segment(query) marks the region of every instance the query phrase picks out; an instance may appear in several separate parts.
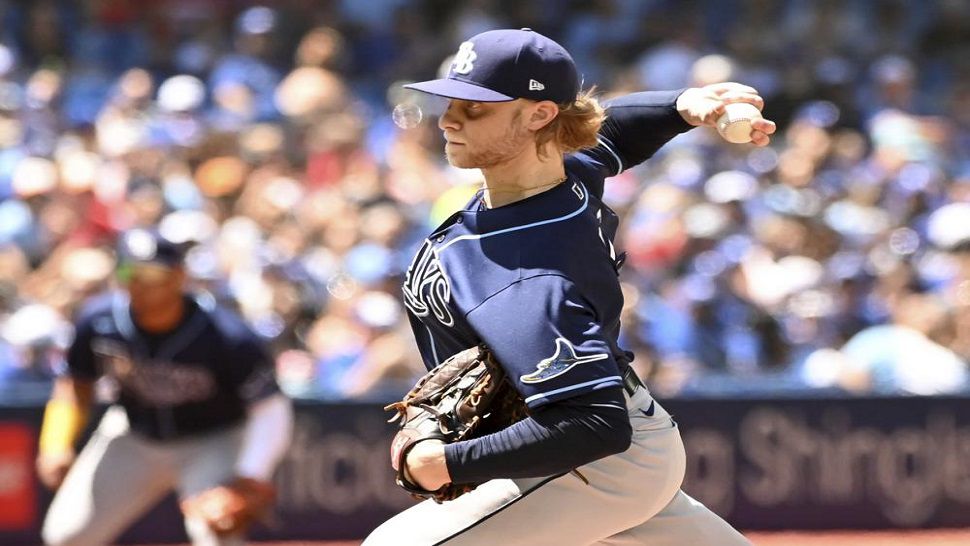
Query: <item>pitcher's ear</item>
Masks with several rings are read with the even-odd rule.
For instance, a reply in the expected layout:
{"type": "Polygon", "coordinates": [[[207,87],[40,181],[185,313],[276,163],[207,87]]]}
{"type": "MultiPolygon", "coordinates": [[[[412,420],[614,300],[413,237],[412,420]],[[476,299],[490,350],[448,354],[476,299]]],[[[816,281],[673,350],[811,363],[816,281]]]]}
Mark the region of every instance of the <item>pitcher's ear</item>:
{"type": "Polygon", "coordinates": [[[535,104],[529,119],[529,129],[536,131],[548,125],[559,113],[559,108],[557,104],[551,101],[540,101],[535,104]]]}

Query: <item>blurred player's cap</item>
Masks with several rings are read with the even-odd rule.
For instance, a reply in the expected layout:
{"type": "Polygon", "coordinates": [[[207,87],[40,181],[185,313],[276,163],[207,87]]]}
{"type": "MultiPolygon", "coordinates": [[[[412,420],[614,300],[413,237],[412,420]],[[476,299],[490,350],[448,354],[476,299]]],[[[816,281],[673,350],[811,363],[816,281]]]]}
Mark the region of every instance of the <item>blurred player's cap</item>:
{"type": "Polygon", "coordinates": [[[119,238],[118,249],[118,259],[119,265],[129,265],[141,263],[151,263],[171,267],[176,267],[182,264],[184,254],[182,249],[179,245],[164,237],[158,231],[146,229],[133,229],[123,233],[119,238]]]}
{"type": "Polygon", "coordinates": [[[550,100],[560,104],[573,101],[580,89],[580,81],[574,61],[568,52],[556,42],[530,29],[513,30],[507,29],[481,33],[462,43],[445,78],[410,84],[404,87],[448,98],[482,102],[505,102],[521,98],[539,101],[550,100]]]}

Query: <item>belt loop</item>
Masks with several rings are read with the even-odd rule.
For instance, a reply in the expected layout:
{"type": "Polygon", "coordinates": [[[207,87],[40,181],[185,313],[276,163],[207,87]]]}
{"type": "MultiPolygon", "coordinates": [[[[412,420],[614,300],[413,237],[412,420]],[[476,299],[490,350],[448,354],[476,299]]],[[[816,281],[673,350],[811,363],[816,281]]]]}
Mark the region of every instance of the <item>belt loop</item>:
{"type": "Polygon", "coordinates": [[[644,386],[642,382],[632,367],[628,366],[622,374],[623,383],[625,392],[632,397],[638,389],[644,386]]]}

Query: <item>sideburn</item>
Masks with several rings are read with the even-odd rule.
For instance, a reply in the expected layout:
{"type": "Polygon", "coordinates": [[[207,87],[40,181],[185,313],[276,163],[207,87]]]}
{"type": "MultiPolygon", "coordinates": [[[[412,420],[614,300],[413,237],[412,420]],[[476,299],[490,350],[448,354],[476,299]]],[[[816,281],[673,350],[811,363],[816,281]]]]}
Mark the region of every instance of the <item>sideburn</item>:
{"type": "Polygon", "coordinates": [[[513,115],[506,132],[501,138],[489,143],[489,147],[469,157],[469,165],[478,168],[485,168],[498,165],[521,153],[524,143],[532,139],[532,134],[526,129],[521,126],[522,110],[520,107],[513,115]]]}

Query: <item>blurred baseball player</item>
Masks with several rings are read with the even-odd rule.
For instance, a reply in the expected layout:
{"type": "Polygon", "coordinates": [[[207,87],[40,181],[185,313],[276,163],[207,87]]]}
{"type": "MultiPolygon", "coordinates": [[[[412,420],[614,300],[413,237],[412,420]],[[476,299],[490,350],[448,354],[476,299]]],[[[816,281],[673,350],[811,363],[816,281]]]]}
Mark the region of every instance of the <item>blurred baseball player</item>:
{"type": "Polygon", "coordinates": [[[45,518],[42,535],[48,545],[100,545],[108,543],[173,489],[179,494],[187,531],[194,544],[242,544],[245,527],[272,501],[271,475],[290,441],[293,409],[275,383],[271,357],[258,337],[234,314],[188,294],[179,248],[150,230],[134,230],[122,235],[118,276],[124,290],[98,297],[83,309],[76,324],[76,337],[68,352],[66,373],[57,379],[42,424],[37,469],[43,484],[58,490],[45,518]],[[94,381],[105,375],[114,379],[118,387],[118,404],[108,409],[93,436],[75,460],[74,444],[84,427],[92,401],[94,381]]]}
{"type": "MultiPolygon", "coordinates": [[[[572,58],[558,43],[527,29],[484,32],[461,44],[447,78],[414,84],[407,87],[451,99],[438,124],[445,134],[447,159],[457,167],[482,169],[485,188],[433,232],[416,255],[405,280],[404,297],[422,357],[429,368],[453,354],[482,342],[492,349],[531,410],[531,416],[495,434],[446,445],[432,439],[415,444],[405,458],[409,479],[431,492],[448,483],[488,482],[452,501],[420,503],[382,524],[365,542],[366,546],[414,544],[525,545],[748,545],[748,541],[714,513],[679,490],[685,471],[685,452],[677,426],[628,366],[633,356],[617,345],[622,298],[617,275],[623,260],[612,247],[618,218],[601,200],[605,179],[644,161],[669,139],[693,126],[713,126],[727,102],[748,102],[762,108],[762,98],[750,86],[728,83],[678,91],[631,94],[609,102],[605,110],[581,86],[572,58]]],[[[776,125],[763,118],[753,123],[751,136],[755,145],[767,145],[776,125]]]]}

